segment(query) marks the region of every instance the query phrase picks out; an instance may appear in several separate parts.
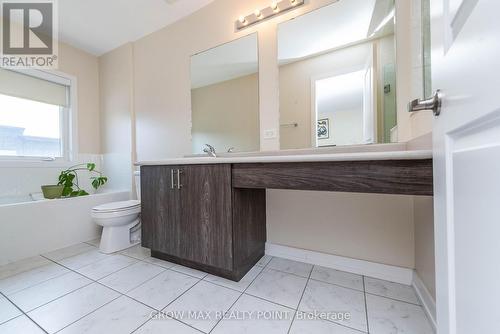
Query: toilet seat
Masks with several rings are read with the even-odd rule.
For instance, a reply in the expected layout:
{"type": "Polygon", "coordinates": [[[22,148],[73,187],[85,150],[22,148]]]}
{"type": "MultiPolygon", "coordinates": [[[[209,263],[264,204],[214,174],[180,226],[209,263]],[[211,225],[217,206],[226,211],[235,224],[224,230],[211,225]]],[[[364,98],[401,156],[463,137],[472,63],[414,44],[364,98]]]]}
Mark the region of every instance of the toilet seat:
{"type": "Polygon", "coordinates": [[[116,213],[125,211],[130,212],[139,209],[139,213],[140,212],[141,206],[141,202],[137,200],[128,200],[130,201],[126,201],[114,202],[105,204],[94,207],[92,210],[93,213],[116,213]]]}
{"type": "Polygon", "coordinates": [[[132,215],[137,215],[142,212],[141,211],[141,207],[139,205],[139,207],[120,210],[118,211],[95,211],[93,210],[91,214],[92,217],[98,219],[107,219],[121,217],[132,215]]]}

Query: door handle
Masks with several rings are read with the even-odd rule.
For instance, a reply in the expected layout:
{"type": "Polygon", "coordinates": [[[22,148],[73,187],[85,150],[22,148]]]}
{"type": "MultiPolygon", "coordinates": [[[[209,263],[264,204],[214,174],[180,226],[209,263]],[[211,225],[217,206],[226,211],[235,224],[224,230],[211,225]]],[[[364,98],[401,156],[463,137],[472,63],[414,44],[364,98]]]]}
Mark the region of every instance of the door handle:
{"type": "Polygon", "coordinates": [[[408,112],[414,112],[426,110],[433,111],[434,116],[439,116],[441,112],[442,102],[442,94],[440,90],[437,90],[430,99],[417,99],[410,102],[408,108],[408,112]]]}
{"type": "Polygon", "coordinates": [[[174,174],[174,169],[171,169],[171,189],[175,189],[174,174]]]}
{"type": "Polygon", "coordinates": [[[182,170],[178,169],[177,170],[177,188],[179,191],[182,187],[181,180],[181,174],[183,173],[182,170]]]}

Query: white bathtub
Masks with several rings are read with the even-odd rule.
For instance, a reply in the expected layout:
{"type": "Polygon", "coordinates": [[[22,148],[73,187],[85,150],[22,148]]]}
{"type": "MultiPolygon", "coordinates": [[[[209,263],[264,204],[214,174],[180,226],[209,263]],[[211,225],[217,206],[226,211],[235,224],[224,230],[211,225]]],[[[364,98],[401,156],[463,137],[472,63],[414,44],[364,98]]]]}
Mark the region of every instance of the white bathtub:
{"type": "MultiPolygon", "coordinates": [[[[91,220],[91,209],[95,206],[110,202],[126,200],[130,198],[130,192],[110,192],[69,199],[32,201],[21,203],[0,205],[0,265],[6,264],[54,250],[97,238],[100,234],[100,228],[91,220]]],[[[22,198],[16,198],[9,202],[18,202],[22,198]]],[[[28,195],[25,200],[31,200],[28,195]]]]}

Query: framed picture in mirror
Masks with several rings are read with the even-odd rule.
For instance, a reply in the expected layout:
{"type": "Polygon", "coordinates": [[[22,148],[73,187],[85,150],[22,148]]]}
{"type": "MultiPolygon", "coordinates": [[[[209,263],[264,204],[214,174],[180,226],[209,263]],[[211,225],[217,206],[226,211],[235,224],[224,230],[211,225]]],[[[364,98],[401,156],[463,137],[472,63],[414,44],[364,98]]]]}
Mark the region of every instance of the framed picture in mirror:
{"type": "Polygon", "coordinates": [[[317,138],[318,140],[322,140],[329,139],[330,137],[330,120],[327,118],[323,119],[321,119],[317,121],[317,138]]]}

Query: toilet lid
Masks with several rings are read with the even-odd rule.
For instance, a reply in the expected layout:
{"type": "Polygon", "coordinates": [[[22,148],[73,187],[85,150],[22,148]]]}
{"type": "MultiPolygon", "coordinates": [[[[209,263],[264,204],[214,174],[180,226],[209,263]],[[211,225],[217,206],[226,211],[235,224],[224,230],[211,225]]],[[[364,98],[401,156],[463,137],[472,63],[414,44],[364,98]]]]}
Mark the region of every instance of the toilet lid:
{"type": "Polygon", "coordinates": [[[141,203],[137,200],[130,200],[128,201],[114,202],[101,205],[97,206],[93,208],[93,211],[98,212],[113,212],[132,209],[135,208],[140,207],[141,203]]]}

